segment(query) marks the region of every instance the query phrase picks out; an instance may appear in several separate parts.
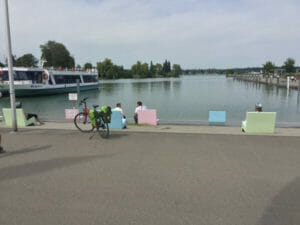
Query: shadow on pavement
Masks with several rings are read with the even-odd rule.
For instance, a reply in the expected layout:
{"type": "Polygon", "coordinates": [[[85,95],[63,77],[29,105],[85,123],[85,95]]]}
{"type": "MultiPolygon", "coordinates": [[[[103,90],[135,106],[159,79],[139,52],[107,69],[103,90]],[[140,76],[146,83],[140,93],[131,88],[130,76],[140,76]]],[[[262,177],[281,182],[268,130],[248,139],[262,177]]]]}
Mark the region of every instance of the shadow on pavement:
{"type": "MultiPolygon", "coordinates": [[[[112,134],[111,132],[108,138],[103,138],[107,140],[113,139],[116,139],[128,136],[128,134],[126,133],[116,133],[112,132],[112,134]]],[[[89,138],[90,140],[93,139],[97,138],[102,139],[103,139],[98,132],[94,132],[89,138]]]]}
{"type": "Polygon", "coordinates": [[[0,183],[7,180],[15,179],[21,177],[29,176],[38,174],[50,171],[55,169],[59,169],[82,163],[93,160],[101,158],[110,158],[117,154],[115,153],[110,153],[112,154],[97,155],[89,156],[71,157],[57,158],[35,162],[27,163],[26,164],[9,167],[1,168],[0,171],[0,183]]]}
{"type": "Polygon", "coordinates": [[[300,176],[293,181],[293,182],[289,184],[280,191],[277,196],[275,196],[271,203],[264,212],[257,225],[300,225],[300,176]]]}
{"type": "Polygon", "coordinates": [[[116,139],[128,136],[130,134],[126,133],[116,133],[112,132],[109,137],[108,139],[116,139]]]}
{"type": "Polygon", "coordinates": [[[30,147],[19,150],[6,152],[6,153],[0,156],[0,158],[2,158],[14,155],[23,154],[29,153],[37,151],[44,150],[48,149],[52,147],[52,145],[46,145],[44,146],[38,146],[30,147]]]}

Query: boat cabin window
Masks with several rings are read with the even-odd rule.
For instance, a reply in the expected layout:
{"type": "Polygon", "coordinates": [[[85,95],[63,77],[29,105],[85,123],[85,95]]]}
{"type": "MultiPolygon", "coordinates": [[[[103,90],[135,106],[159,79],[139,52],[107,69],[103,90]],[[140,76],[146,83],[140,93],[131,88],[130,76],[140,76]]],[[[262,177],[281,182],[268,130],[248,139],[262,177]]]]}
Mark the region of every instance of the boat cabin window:
{"type": "Polygon", "coordinates": [[[77,79],[79,79],[80,83],[81,83],[80,75],[54,75],[54,77],[56,84],[66,84],[77,83],[77,79]]]}
{"type": "Polygon", "coordinates": [[[85,83],[92,82],[97,82],[97,76],[93,75],[85,75],[84,74],[83,79],[85,83]]]}
{"type": "MultiPolygon", "coordinates": [[[[13,71],[14,75],[14,80],[16,81],[20,81],[31,80],[33,84],[34,83],[42,83],[42,76],[43,72],[41,71],[13,71]]],[[[4,81],[8,81],[9,80],[8,71],[0,71],[0,80],[4,81]]]]}

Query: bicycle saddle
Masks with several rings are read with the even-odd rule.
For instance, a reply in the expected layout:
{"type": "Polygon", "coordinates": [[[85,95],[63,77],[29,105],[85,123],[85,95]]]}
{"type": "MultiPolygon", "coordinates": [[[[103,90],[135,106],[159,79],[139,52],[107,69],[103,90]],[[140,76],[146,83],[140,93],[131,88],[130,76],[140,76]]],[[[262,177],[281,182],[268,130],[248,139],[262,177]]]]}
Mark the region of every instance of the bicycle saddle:
{"type": "Polygon", "coordinates": [[[94,109],[95,108],[99,107],[99,105],[93,105],[94,109]]]}

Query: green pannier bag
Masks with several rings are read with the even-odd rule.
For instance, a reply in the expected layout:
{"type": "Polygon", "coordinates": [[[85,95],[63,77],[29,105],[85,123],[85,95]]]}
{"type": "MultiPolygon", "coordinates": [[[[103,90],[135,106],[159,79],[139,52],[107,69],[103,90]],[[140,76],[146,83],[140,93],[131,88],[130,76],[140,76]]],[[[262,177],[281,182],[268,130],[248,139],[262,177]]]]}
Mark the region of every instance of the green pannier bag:
{"type": "Polygon", "coordinates": [[[96,112],[94,109],[90,109],[92,110],[89,110],[89,115],[91,122],[93,126],[96,126],[97,122],[95,121],[100,118],[100,112],[96,110],[96,112]]]}
{"type": "Polygon", "coordinates": [[[101,111],[103,114],[104,121],[107,123],[110,123],[112,111],[111,113],[111,108],[112,107],[108,106],[105,105],[101,107],[101,111]]]}

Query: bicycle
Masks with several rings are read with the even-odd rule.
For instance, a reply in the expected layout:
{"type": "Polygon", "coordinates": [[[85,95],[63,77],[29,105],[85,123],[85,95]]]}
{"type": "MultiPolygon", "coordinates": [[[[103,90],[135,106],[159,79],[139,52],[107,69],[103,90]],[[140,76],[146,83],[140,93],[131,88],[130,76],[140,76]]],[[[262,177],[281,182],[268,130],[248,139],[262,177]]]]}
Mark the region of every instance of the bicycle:
{"type": "Polygon", "coordinates": [[[100,105],[93,105],[94,110],[90,112],[89,108],[87,106],[87,102],[88,96],[80,101],[80,105],[84,104],[83,112],[78,113],[75,117],[74,119],[74,123],[78,130],[82,132],[91,132],[96,128],[98,132],[102,138],[107,138],[109,135],[109,127],[108,123],[109,121],[106,117],[103,111],[97,111],[98,106],[100,105]]]}

